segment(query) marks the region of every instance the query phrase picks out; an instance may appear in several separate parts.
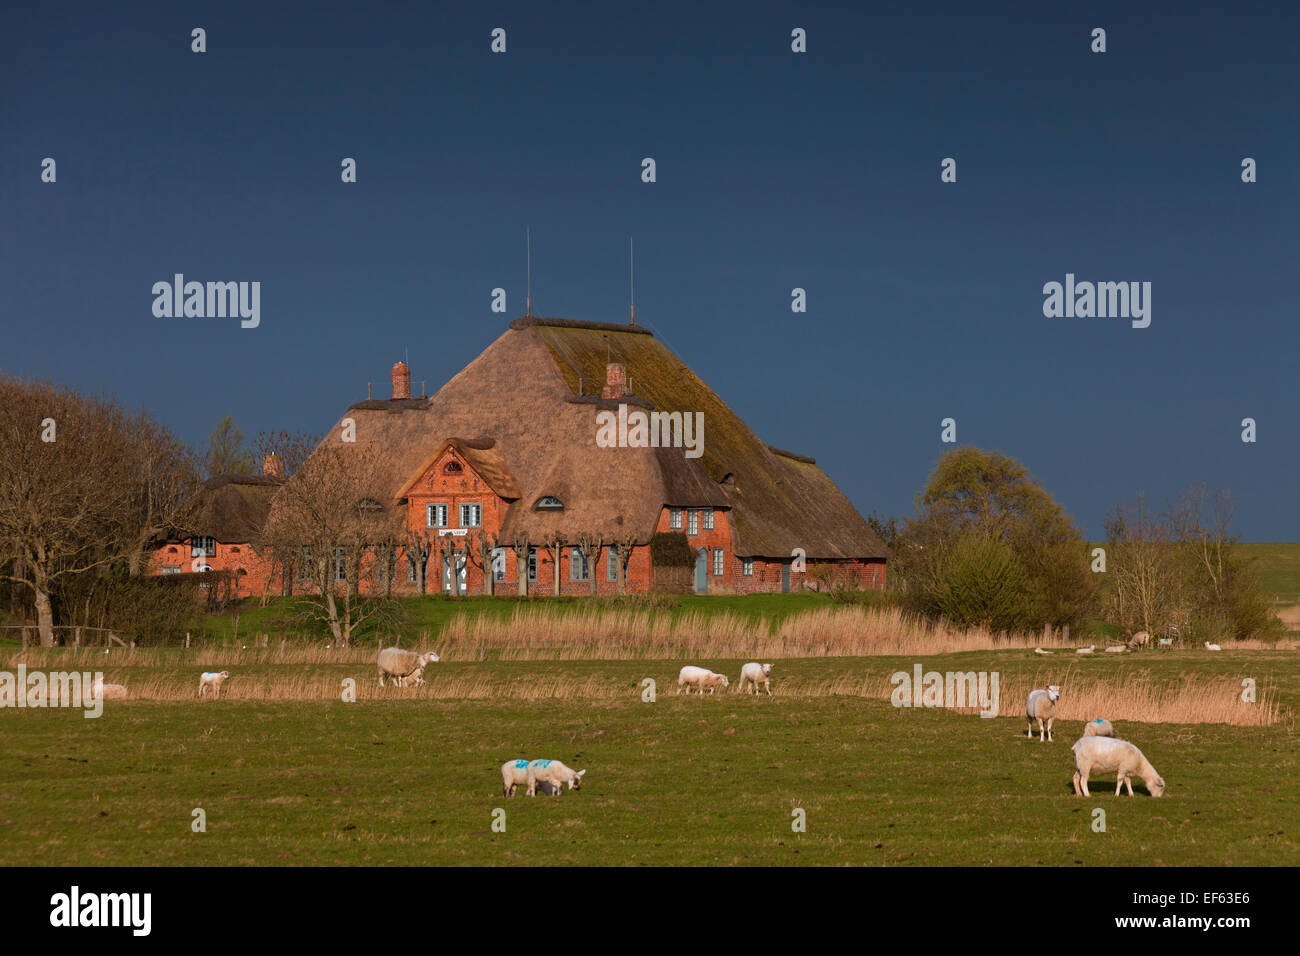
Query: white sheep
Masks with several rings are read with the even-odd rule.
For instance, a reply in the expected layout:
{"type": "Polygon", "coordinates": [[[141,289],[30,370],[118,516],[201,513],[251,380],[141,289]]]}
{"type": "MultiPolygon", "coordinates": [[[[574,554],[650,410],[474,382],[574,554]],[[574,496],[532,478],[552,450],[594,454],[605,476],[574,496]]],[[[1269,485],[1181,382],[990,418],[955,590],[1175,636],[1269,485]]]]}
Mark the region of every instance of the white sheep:
{"type": "Polygon", "coordinates": [[[1113,726],[1111,722],[1102,718],[1099,718],[1089,722],[1085,725],[1084,736],[1097,736],[1114,737],[1115,735],[1113,726]]]}
{"type": "Polygon", "coordinates": [[[1094,653],[1095,649],[1095,644],[1091,644],[1086,648],[1081,648],[1077,649],[1075,653],[1079,655],[1085,655],[1094,653]]]}
{"type": "Polygon", "coordinates": [[[530,762],[526,758],[506,761],[501,767],[503,782],[503,795],[509,798],[513,796],[518,785],[528,785],[528,774],[527,769],[530,762]]]}
{"type": "Polygon", "coordinates": [[[1147,631],[1140,631],[1133,635],[1128,642],[1128,646],[1135,649],[1139,647],[1145,646],[1149,643],[1150,635],[1147,631]]]}
{"type": "Polygon", "coordinates": [[[1045,656],[1051,656],[1054,652],[1042,649],[1040,646],[1034,649],[1034,654],[1045,656]]]}
{"type": "Polygon", "coordinates": [[[218,673],[208,672],[201,673],[198,695],[201,699],[210,689],[215,698],[219,698],[220,689],[223,683],[232,675],[227,671],[223,671],[218,673]]]}
{"type": "Polygon", "coordinates": [[[770,675],[772,668],[772,664],[768,663],[763,664],[752,662],[743,666],[738,686],[739,690],[757,693],[760,683],[765,687],[769,696],[771,695],[770,686],[770,675]]]}
{"type": "Polygon", "coordinates": [[[377,661],[379,681],[380,686],[384,686],[387,678],[392,678],[398,686],[406,686],[407,681],[415,677],[414,684],[423,683],[422,672],[427,663],[440,661],[439,656],[433,652],[422,654],[393,647],[379,650],[377,661]]]}
{"type": "Polygon", "coordinates": [[[567,784],[570,790],[579,790],[586,770],[574,771],[558,760],[548,760],[538,759],[527,764],[527,794],[531,797],[536,795],[537,786],[542,785],[546,792],[558,796],[562,793],[562,785],[567,784]]]}
{"type": "Polygon", "coordinates": [[[1222,649],[1220,645],[1206,641],[1204,644],[1207,650],[1214,651],[1221,651],[1222,649]]]}
{"type": "Polygon", "coordinates": [[[1055,702],[1060,698],[1060,686],[1051,684],[1046,690],[1038,689],[1032,690],[1028,697],[1026,710],[1029,724],[1028,737],[1032,739],[1033,723],[1037,719],[1040,731],[1040,742],[1044,741],[1044,721],[1046,721],[1045,730],[1047,740],[1052,739],[1051,734],[1052,723],[1055,715],[1055,702]]]}
{"type": "Polygon", "coordinates": [[[1165,789],[1165,783],[1148,760],[1136,746],[1119,738],[1100,736],[1084,736],[1073,745],[1076,767],[1073,782],[1076,795],[1090,796],[1088,785],[1090,774],[1117,772],[1117,781],[1115,795],[1120,795],[1121,786],[1127,786],[1129,797],[1133,795],[1130,777],[1136,775],[1143,780],[1151,796],[1160,797],[1165,789]]]}
{"type": "Polygon", "coordinates": [[[1128,646],[1120,644],[1122,645],[1110,645],[1105,648],[1105,652],[1116,653],[1122,653],[1128,651],[1128,646]]]}
{"type": "Polygon", "coordinates": [[[702,695],[706,688],[712,694],[718,687],[727,688],[730,680],[725,676],[697,666],[688,665],[681,668],[677,686],[677,693],[683,693],[683,687],[688,695],[693,687],[702,695]]]}
{"type": "Polygon", "coordinates": [[[101,676],[96,676],[93,682],[92,697],[101,700],[128,699],[128,689],[122,684],[104,684],[101,676]]]}
{"type": "Polygon", "coordinates": [[[1164,638],[1158,638],[1158,645],[1161,647],[1168,647],[1172,646],[1174,639],[1171,637],[1164,638]]]}

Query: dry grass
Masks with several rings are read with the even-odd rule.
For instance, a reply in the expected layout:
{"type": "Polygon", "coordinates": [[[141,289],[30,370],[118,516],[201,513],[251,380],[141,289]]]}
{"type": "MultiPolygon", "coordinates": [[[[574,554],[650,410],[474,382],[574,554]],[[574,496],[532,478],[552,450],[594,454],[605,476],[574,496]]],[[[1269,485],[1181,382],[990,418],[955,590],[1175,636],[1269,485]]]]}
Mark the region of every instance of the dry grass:
{"type": "Polygon", "coordinates": [[[1289,630],[1300,630],[1300,604],[1281,607],[1277,612],[1277,616],[1289,630]]]}

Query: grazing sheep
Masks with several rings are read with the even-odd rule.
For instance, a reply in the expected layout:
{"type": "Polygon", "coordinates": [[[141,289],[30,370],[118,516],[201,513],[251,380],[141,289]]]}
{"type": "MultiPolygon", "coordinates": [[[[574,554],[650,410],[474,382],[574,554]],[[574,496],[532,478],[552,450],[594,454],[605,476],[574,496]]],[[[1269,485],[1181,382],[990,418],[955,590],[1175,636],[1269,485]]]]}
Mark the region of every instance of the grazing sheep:
{"type": "Polygon", "coordinates": [[[1112,645],[1105,648],[1105,652],[1116,653],[1122,653],[1127,651],[1128,649],[1126,645],[1112,645]]]}
{"type": "Polygon", "coordinates": [[[119,684],[104,684],[101,677],[94,678],[92,694],[94,698],[102,700],[127,699],[129,695],[126,686],[119,684]]]}
{"type": "Polygon", "coordinates": [[[1148,760],[1136,746],[1119,738],[1099,736],[1084,736],[1071,747],[1075,755],[1076,771],[1072,780],[1076,795],[1091,796],[1087,786],[1091,773],[1117,773],[1116,796],[1120,795],[1121,786],[1127,786],[1129,797],[1133,795],[1130,777],[1137,775],[1143,780],[1151,796],[1160,797],[1165,789],[1165,783],[1148,760]]]}
{"type": "Polygon", "coordinates": [[[415,683],[423,683],[422,674],[424,668],[428,663],[440,661],[439,656],[433,652],[419,654],[394,647],[389,647],[379,651],[377,662],[380,687],[384,686],[387,678],[392,678],[398,686],[405,686],[408,680],[416,678],[415,683]]]}
{"type": "Polygon", "coordinates": [[[1039,648],[1035,648],[1034,653],[1039,655],[1048,656],[1054,653],[1054,652],[1042,649],[1040,646],[1039,648]]]}
{"type": "Polygon", "coordinates": [[[1207,650],[1214,651],[1220,651],[1222,650],[1221,646],[1216,643],[1212,643],[1207,641],[1203,643],[1207,650]]]}
{"type": "Polygon", "coordinates": [[[512,798],[518,785],[525,785],[529,782],[527,769],[530,763],[526,758],[506,761],[501,768],[503,780],[503,796],[512,798]]]}
{"type": "Polygon", "coordinates": [[[219,698],[220,688],[225,681],[231,677],[229,671],[223,671],[219,673],[205,672],[201,674],[198,695],[201,699],[210,689],[215,698],[219,698]]]}
{"type": "Polygon", "coordinates": [[[1168,647],[1172,646],[1173,642],[1173,637],[1168,637],[1166,638],[1159,638],[1157,642],[1160,647],[1168,647]]]}
{"type": "Polygon", "coordinates": [[[1133,635],[1128,642],[1128,647],[1134,649],[1148,645],[1150,638],[1150,634],[1144,630],[1133,635]]]}
{"type": "Polygon", "coordinates": [[[562,793],[562,784],[567,784],[570,790],[579,790],[581,786],[581,779],[587,770],[574,771],[558,760],[535,760],[527,765],[527,796],[535,796],[538,785],[542,785],[548,793],[558,796],[562,793]]]}
{"type": "Polygon", "coordinates": [[[1044,721],[1046,721],[1045,731],[1047,740],[1051,740],[1051,729],[1055,714],[1055,702],[1060,698],[1060,686],[1051,684],[1046,690],[1040,689],[1033,690],[1029,695],[1027,703],[1027,715],[1029,723],[1028,737],[1032,739],[1033,723],[1037,719],[1040,731],[1040,742],[1044,741],[1044,721]]]}
{"type": "Polygon", "coordinates": [[[701,695],[707,687],[712,694],[718,686],[725,688],[729,686],[729,679],[724,675],[715,673],[705,668],[689,665],[680,669],[677,689],[677,693],[682,693],[684,687],[687,694],[691,693],[691,688],[696,688],[701,695]]]}
{"type": "Polygon", "coordinates": [[[1095,644],[1089,646],[1086,648],[1081,648],[1077,649],[1075,653],[1079,655],[1092,654],[1095,650],[1095,644]]]}
{"type": "Polygon", "coordinates": [[[742,669],[738,689],[743,691],[747,689],[747,681],[749,692],[757,693],[760,682],[765,687],[769,696],[771,695],[770,686],[770,675],[772,668],[771,663],[761,664],[752,662],[746,664],[742,669]]]}
{"type": "Polygon", "coordinates": [[[1099,718],[1089,722],[1085,725],[1084,737],[1094,736],[1115,737],[1113,725],[1107,720],[1099,718]]]}

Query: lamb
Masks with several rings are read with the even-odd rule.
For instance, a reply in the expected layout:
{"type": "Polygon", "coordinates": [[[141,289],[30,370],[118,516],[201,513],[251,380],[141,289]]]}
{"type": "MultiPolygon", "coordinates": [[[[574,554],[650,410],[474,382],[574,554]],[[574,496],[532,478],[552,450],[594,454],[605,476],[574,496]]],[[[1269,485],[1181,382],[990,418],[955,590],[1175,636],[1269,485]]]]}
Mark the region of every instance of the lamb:
{"type": "Polygon", "coordinates": [[[1126,652],[1129,648],[1125,645],[1121,644],[1122,645],[1113,645],[1105,647],[1105,652],[1118,653],[1126,652]]]}
{"type": "Polygon", "coordinates": [[[1207,650],[1214,651],[1221,651],[1222,649],[1220,645],[1206,641],[1204,644],[1207,650]]]}
{"type": "Polygon", "coordinates": [[[527,765],[527,793],[530,797],[535,796],[539,783],[549,793],[558,796],[562,793],[562,784],[567,784],[570,790],[580,790],[581,780],[587,770],[574,771],[558,760],[538,760],[533,761],[527,765]]]}
{"type": "Polygon", "coordinates": [[[1144,630],[1133,635],[1128,642],[1128,647],[1135,649],[1139,647],[1146,646],[1149,642],[1150,638],[1150,634],[1144,630]]]}
{"type": "Polygon", "coordinates": [[[1084,737],[1094,736],[1115,737],[1113,725],[1107,720],[1099,718],[1089,722],[1085,725],[1084,737]]]}
{"type": "Polygon", "coordinates": [[[1040,647],[1039,648],[1035,648],[1034,653],[1039,655],[1048,656],[1055,652],[1045,650],[1040,647]]]}
{"type": "Polygon", "coordinates": [[[232,675],[227,671],[223,671],[219,673],[204,672],[201,675],[198,695],[201,699],[210,689],[215,698],[219,698],[220,690],[223,683],[232,675]]]}
{"type": "Polygon", "coordinates": [[[1095,649],[1095,643],[1086,648],[1077,649],[1075,653],[1079,655],[1083,655],[1090,654],[1094,653],[1095,649]]]}
{"type": "Polygon", "coordinates": [[[407,681],[414,679],[414,684],[423,683],[422,672],[427,663],[440,661],[439,656],[433,652],[419,654],[390,646],[379,651],[377,662],[380,686],[384,686],[387,678],[392,678],[398,686],[406,686],[407,681]]]}
{"type": "Polygon", "coordinates": [[[1037,719],[1040,731],[1040,742],[1044,741],[1044,721],[1046,721],[1046,739],[1051,740],[1051,729],[1055,714],[1055,702],[1060,698],[1060,686],[1051,684],[1046,690],[1038,689],[1031,691],[1027,703],[1027,715],[1029,723],[1028,737],[1032,739],[1033,721],[1037,719]]]}
{"type": "Polygon", "coordinates": [[[738,689],[743,691],[747,690],[756,694],[760,683],[765,687],[769,696],[771,695],[770,686],[770,675],[772,668],[771,663],[763,664],[753,662],[745,664],[742,669],[738,689]]]}
{"type": "Polygon", "coordinates": [[[1145,782],[1149,795],[1159,797],[1164,793],[1165,783],[1148,760],[1136,746],[1119,738],[1099,736],[1085,736],[1077,741],[1072,747],[1075,757],[1076,771],[1073,777],[1073,783],[1076,795],[1090,796],[1088,784],[1090,774],[1117,772],[1117,781],[1115,795],[1120,795],[1121,786],[1127,786],[1129,797],[1133,795],[1130,776],[1137,775],[1145,782]]]}
{"type": "Polygon", "coordinates": [[[693,686],[701,695],[707,687],[711,694],[720,686],[726,689],[729,685],[728,677],[697,666],[687,665],[680,669],[677,690],[678,694],[682,693],[684,687],[686,694],[690,693],[693,686]]]}

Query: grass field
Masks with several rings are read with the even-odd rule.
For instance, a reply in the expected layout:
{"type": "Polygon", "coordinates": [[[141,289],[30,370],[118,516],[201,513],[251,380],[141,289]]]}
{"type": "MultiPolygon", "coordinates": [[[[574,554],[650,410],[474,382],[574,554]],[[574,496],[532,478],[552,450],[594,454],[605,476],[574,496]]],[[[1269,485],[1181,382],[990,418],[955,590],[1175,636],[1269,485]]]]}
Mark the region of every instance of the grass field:
{"type": "MultiPolygon", "coordinates": [[[[776,661],[772,698],[737,694],[680,698],[671,692],[680,661],[464,661],[430,665],[427,687],[378,692],[372,666],[350,663],[232,665],[226,700],[193,700],[198,667],[177,662],[106,668],[106,679],[138,687],[175,688],[182,699],[107,701],[103,717],[88,721],[76,710],[0,710],[0,865],[570,864],[1045,865],[1275,865],[1300,863],[1296,824],[1300,795],[1294,715],[1300,696],[1300,655],[1293,651],[1251,650],[1045,658],[1017,649],[923,657],[823,657],[776,661]],[[1116,720],[1119,733],[1138,744],[1169,784],[1165,798],[1113,796],[1113,776],[1094,778],[1092,798],[1073,796],[1071,745],[1088,714],[1070,713],[1071,686],[1156,684],[1173,694],[1189,680],[1213,681],[1230,693],[1248,675],[1278,714],[1268,726],[1116,720]],[[889,675],[918,663],[928,670],[998,670],[1003,688],[1057,680],[1065,686],[1053,743],[1026,740],[1024,719],[890,706],[889,675]],[[582,790],[554,798],[501,797],[499,765],[516,757],[559,759],[587,773],[582,790]],[[243,687],[300,686],[307,700],[238,699],[243,687]],[[358,702],[344,703],[337,690],[348,676],[358,681],[358,702]],[[656,702],[642,702],[639,682],[648,675],[659,683],[656,702]],[[193,809],[206,811],[207,832],[191,832],[193,809]],[[1095,807],[1106,810],[1106,833],[1091,830],[1095,807]],[[506,810],[506,832],[492,831],[494,807],[506,810]],[[793,810],[806,811],[807,832],[792,832],[793,810]]],[[[701,662],[736,677],[742,659],[701,662]]],[[[1004,715],[1022,708],[1022,698],[1001,702],[1004,715]]]]}

